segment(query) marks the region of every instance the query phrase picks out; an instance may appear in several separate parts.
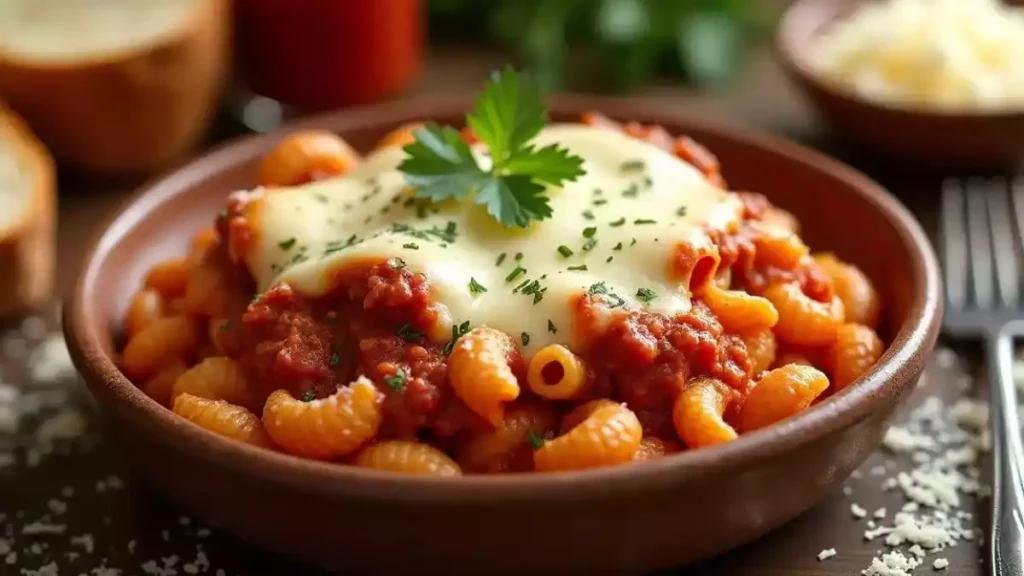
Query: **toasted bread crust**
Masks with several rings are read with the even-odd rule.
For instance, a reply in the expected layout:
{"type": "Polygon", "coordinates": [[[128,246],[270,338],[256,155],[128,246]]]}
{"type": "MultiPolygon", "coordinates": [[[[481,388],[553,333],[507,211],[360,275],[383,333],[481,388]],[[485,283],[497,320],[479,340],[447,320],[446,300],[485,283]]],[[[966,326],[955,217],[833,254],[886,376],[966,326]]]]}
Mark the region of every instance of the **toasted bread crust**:
{"type": "Polygon", "coordinates": [[[203,136],[214,113],[225,80],[228,76],[230,11],[226,0],[194,0],[194,9],[181,27],[153,39],[153,43],[87,60],[71,59],[65,63],[49,60],[35,62],[0,52],[0,95],[31,124],[35,132],[61,162],[87,172],[100,174],[147,173],[167,167],[193,147],[203,136]]]}
{"type": "Polygon", "coordinates": [[[33,176],[32,199],[22,218],[11,226],[0,230],[0,316],[24,312],[43,305],[50,299],[53,286],[55,263],[55,220],[56,194],[54,164],[49,152],[35,137],[21,118],[0,105],[0,138],[8,143],[21,164],[27,167],[33,176]]]}

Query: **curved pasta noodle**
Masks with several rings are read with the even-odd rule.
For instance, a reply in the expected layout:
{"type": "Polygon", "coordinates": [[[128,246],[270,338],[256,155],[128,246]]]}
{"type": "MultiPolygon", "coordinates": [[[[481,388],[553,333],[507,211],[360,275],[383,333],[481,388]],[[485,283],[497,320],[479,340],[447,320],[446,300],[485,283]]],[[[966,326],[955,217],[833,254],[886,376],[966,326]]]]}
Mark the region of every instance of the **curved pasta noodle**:
{"type": "Polygon", "coordinates": [[[707,377],[698,377],[691,381],[677,398],[673,406],[673,423],[678,435],[689,448],[700,448],[734,440],[737,436],[736,430],[723,420],[723,414],[733,399],[733,392],[721,381],[707,377]]]}
{"type": "Polygon", "coordinates": [[[492,430],[475,433],[468,437],[459,445],[456,455],[462,469],[468,472],[493,473],[531,470],[533,466],[533,444],[542,441],[557,430],[558,420],[553,408],[548,404],[513,404],[506,409],[502,422],[492,430]]]}
{"type": "Polygon", "coordinates": [[[174,360],[153,377],[143,382],[140,386],[141,390],[154,400],[164,406],[171,407],[172,392],[174,384],[178,377],[186,371],[189,367],[181,360],[174,360]]]}
{"type": "Polygon", "coordinates": [[[763,330],[746,334],[742,337],[752,366],[752,373],[756,376],[771,366],[775,360],[777,352],[777,342],[773,333],[769,330],[763,330]]]}
{"type": "Polygon", "coordinates": [[[161,261],[149,269],[144,281],[144,287],[158,291],[165,299],[172,299],[184,295],[187,279],[187,264],[184,256],[161,261]]]}
{"type": "Polygon", "coordinates": [[[654,437],[644,437],[642,440],[638,449],[634,455],[633,461],[637,462],[648,461],[659,459],[667,455],[681,451],[682,447],[673,442],[654,437]]]}
{"type": "Polygon", "coordinates": [[[843,301],[845,312],[845,322],[861,324],[873,329],[877,327],[881,308],[881,300],[876,290],[867,276],[855,266],[841,261],[830,253],[816,254],[814,260],[822,270],[832,281],[836,295],[843,301]]]}
{"type": "Polygon", "coordinates": [[[331,132],[319,130],[309,130],[290,134],[280,141],[268,155],[263,158],[258,170],[257,182],[263,186],[292,186],[328,177],[342,175],[352,170],[359,162],[359,157],[353,148],[338,136],[331,132]]]}
{"type": "Polygon", "coordinates": [[[622,404],[610,403],[598,407],[583,421],[561,436],[547,442],[534,453],[534,464],[537,471],[577,470],[614,465],[630,461],[639,447],[642,439],[642,428],[635,414],[622,404]]]}
{"type": "Polygon", "coordinates": [[[183,394],[174,399],[173,412],[203,428],[220,435],[245,443],[266,448],[273,448],[273,444],[268,436],[260,419],[246,408],[228,403],[221,400],[215,400],[193,396],[189,394],[183,394]]]}
{"type": "Polygon", "coordinates": [[[354,460],[355,466],[405,474],[451,477],[462,475],[459,465],[443,452],[430,445],[417,442],[391,440],[377,443],[364,448],[354,460]]]}
{"type": "Polygon", "coordinates": [[[415,142],[415,131],[424,127],[423,122],[411,122],[402,125],[389,132],[378,142],[377,147],[379,149],[391,147],[404,147],[415,142]]]}
{"type": "Polygon", "coordinates": [[[755,262],[759,265],[776,267],[789,270],[794,269],[809,253],[809,249],[799,237],[792,231],[784,227],[766,224],[757,227],[759,234],[754,237],[753,241],[755,248],[755,262]]]}
{"type": "Polygon", "coordinates": [[[509,364],[508,355],[514,348],[514,344],[508,334],[483,326],[472,330],[457,341],[449,357],[449,380],[454,393],[474,412],[496,427],[502,420],[505,403],[516,399],[520,391],[518,381],[509,364]]]}
{"type": "Polygon", "coordinates": [[[200,336],[193,320],[184,316],[174,316],[159,319],[150,324],[128,341],[123,353],[124,372],[131,378],[138,380],[144,380],[156,374],[164,365],[192,354],[198,345],[200,336]]]}
{"type": "Polygon", "coordinates": [[[250,299],[239,288],[229,275],[224,263],[212,258],[210,254],[188,270],[185,292],[185,304],[190,313],[210,317],[230,317],[245,309],[250,299]]]}
{"type": "Polygon", "coordinates": [[[586,368],[583,360],[562,345],[553,344],[540,349],[533,357],[528,364],[527,382],[532,391],[543,398],[551,400],[567,400],[577,398],[584,392],[586,381],[586,368]]]}
{"type": "Polygon", "coordinates": [[[133,296],[126,312],[124,327],[126,336],[130,339],[164,315],[164,304],[160,293],[151,289],[142,289],[133,296]]]}
{"type": "Polygon", "coordinates": [[[684,242],[680,242],[674,247],[672,259],[670,265],[670,276],[688,287],[691,293],[696,295],[701,294],[705,287],[713,285],[721,260],[721,256],[717,247],[706,234],[702,234],[684,242]]]}
{"type": "Polygon", "coordinates": [[[767,299],[736,290],[723,290],[712,284],[705,289],[702,294],[702,300],[715,315],[728,333],[743,333],[767,330],[775,326],[779,321],[779,314],[771,302],[767,299]]]}
{"type": "Polygon", "coordinates": [[[277,390],[267,399],[263,413],[264,426],[273,441],[289,453],[315,459],[330,459],[350,454],[376,436],[382,419],[382,410],[379,395],[371,382],[363,376],[350,385],[342,388],[327,398],[306,402],[295,398],[286,390],[277,390]]]}
{"type": "Polygon", "coordinates": [[[843,324],[844,310],[842,301],[836,295],[828,302],[820,302],[807,296],[795,282],[776,283],[769,286],[764,295],[774,305],[780,317],[774,329],[778,338],[786,342],[812,347],[826,346],[835,341],[839,328],[843,324]]]}
{"type": "Polygon", "coordinates": [[[746,432],[762,428],[803,411],[820,395],[828,388],[829,382],[824,373],[812,367],[799,364],[790,364],[766,373],[759,381],[755,383],[741,407],[738,418],[740,430],[746,432]]]}
{"type": "Polygon", "coordinates": [[[832,375],[832,383],[836,390],[841,390],[857,379],[879,360],[884,351],[884,345],[876,333],[869,327],[858,324],[845,324],[839,330],[837,339],[824,354],[824,364],[832,375]]]}
{"type": "Polygon", "coordinates": [[[174,383],[171,400],[184,393],[199,397],[224,401],[254,410],[259,408],[259,400],[242,367],[232,359],[221,356],[216,356],[205,359],[179,376],[174,383]]]}

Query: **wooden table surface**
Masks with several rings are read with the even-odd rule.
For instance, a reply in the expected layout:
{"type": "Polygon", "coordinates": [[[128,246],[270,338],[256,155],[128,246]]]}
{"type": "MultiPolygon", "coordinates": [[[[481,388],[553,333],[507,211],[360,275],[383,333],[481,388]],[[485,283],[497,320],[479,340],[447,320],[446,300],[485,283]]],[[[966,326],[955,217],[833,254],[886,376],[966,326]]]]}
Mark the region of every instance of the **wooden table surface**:
{"type": "MultiPolygon", "coordinates": [[[[49,456],[35,467],[25,466],[25,448],[16,451],[19,462],[0,471],[0,574],[20,574],[55,561],[60,575],[91,574],[99,567],[119,569],[120,573],[96,571],[96,575],[176,574],[281,575],[322,573],[261,552],[184,517],[161,497],[134,480],[112,444],[93,425],[85,441],[76,442],[69,453],[49,456]],[[66,527],[62,533],[25,534],[23,526],[40,519],[66,527]]],[[[719,575],[785,575],[859,574],[883,546],[879,541],[863,542],[864,521],[852,518],[850,507],[854,501],[870,511],[883,505],[895,511],[903,503],[898,493],[882,491],[880,478],[871,474],[878,465],[889,465],[889,474],[908,467],[909,459],[878,452],[863,466],[863,478],[847,480],[852,496],[837,490],[805,515],[758,541],[700,565],[679,570],[678,574],[719,575]],[[835,547],[837,556],[824,562],[816,560],[819,550],[835,547]]],[[[768,54],[756,56],[741,79],[722,95],[696,95],[671,87],[649,89],[636,97],[652,106],[709,117],[725,123],[777,132],[827,150],[878,178],[913,209],[929,231],[934,227],[939,177],[904,172],[902,168],[856,157],[823,135],[795,92],[788,87],[768,54]]],[[[127,197],[125,185],[80,184],[63,178],[60,192],[58,288],[63,292],[72,284],[85,245],[103,221],[127,197]]],[[[409,96],[463,93],[476,89],[501,58],[443,51],[433,54],[421,85],[409,96]]],[[[963,543],[940,554],[951,562],[946,573],[971,576],[983,573],[981,548],[972,543],[963,543]]],[[[959,393],[955,377],[949,370],[932,367],[914,398],[936,393],[949,398],[959,393]]],[[[0,353],[0,379],[31,387],[23,359],[11,358],[8,350],[0,353]]],[[[77,392],[71,395],[88,412],[88,397],[77,392]]],[[[914,573],[932,572],[931,559],[914,573]]],[[[53,310],[44,315],[52,328],[56,326],[53,310]]]]}

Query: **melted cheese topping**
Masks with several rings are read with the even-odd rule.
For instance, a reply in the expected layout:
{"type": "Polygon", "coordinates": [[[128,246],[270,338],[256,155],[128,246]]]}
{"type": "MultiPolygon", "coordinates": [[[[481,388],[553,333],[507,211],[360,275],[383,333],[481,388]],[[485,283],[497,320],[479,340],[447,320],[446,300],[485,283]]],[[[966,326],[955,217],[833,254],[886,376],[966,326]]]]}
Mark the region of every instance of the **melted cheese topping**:
{"type": "Polygon", "coordinates": [[[34,182],[32,174],[23,163],[12,144],[0,129],[0,237],[10,227],[23,220],[31,202],[34,182]]]}
{"type": "Polygon", "coordinates": [[[197,0],[3,0],[0,4],[0,52],[6,52],[21,58],[44,61],[77,61],[147,46],[159,39],[180,29],[186,22],[197,0]]]}
{"type": "MultiPolygon", "coordinates": [[[[357,169],[343,177],[267,194],[252,206],[260,231],[260,245],[246,260],[261,289],[286,281],[301,293],[315,297],[330,289],[328,272],[366,258],[399,258],[412,270],[427,275],[434,299],[448,310],[450,322],[489,326],[517,337],[529,333],[529,349],[552,343],[572,344],[573,299],[602,281],[612,303],[624,308],[642,308],[670,314],[689,310],[690,300],[686,283],[670,277],[670,260],[678,242],[706,243],[704,227],[729,228],[739,221],[740,203],[734,196],[708,183],[694,167],[655,146],[614,131],[576,124],[548,126],[534,141],[539,147],[556,142],[583,158],[586,175],[562,188],[548,189],[554,217],[531,224],[528,229],[504,228],[481,208],[469,201],[414,206],[402,173],[395,169],[405,155],[400,148],[382,149],[367,157],[357,169]],[[655,298],[637,297],[641,289],[653,292],[655,298]]],[[[447,339],[451,325],[443,325],[431,333],[436,339],[447,339]]],[[[475,150],[481,165],[488,163],[485,153],[475,150]]]]}

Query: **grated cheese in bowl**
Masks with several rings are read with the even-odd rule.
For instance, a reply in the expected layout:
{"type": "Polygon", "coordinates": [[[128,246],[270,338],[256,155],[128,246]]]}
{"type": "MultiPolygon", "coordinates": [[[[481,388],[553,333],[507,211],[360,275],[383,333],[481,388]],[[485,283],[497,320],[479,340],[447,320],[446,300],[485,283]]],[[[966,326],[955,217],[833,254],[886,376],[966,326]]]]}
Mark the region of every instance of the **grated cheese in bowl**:
{"type": "Polygon", "coordinates": [[[999,0],[885,0],[867,3],[847,18],[839,21],[817,39],[810,61],[811,68],[825,83],[868,99],[893,106],[951,112],[998,112],[1024,110],[1024,10],[1003,5],[999,0]]]}

